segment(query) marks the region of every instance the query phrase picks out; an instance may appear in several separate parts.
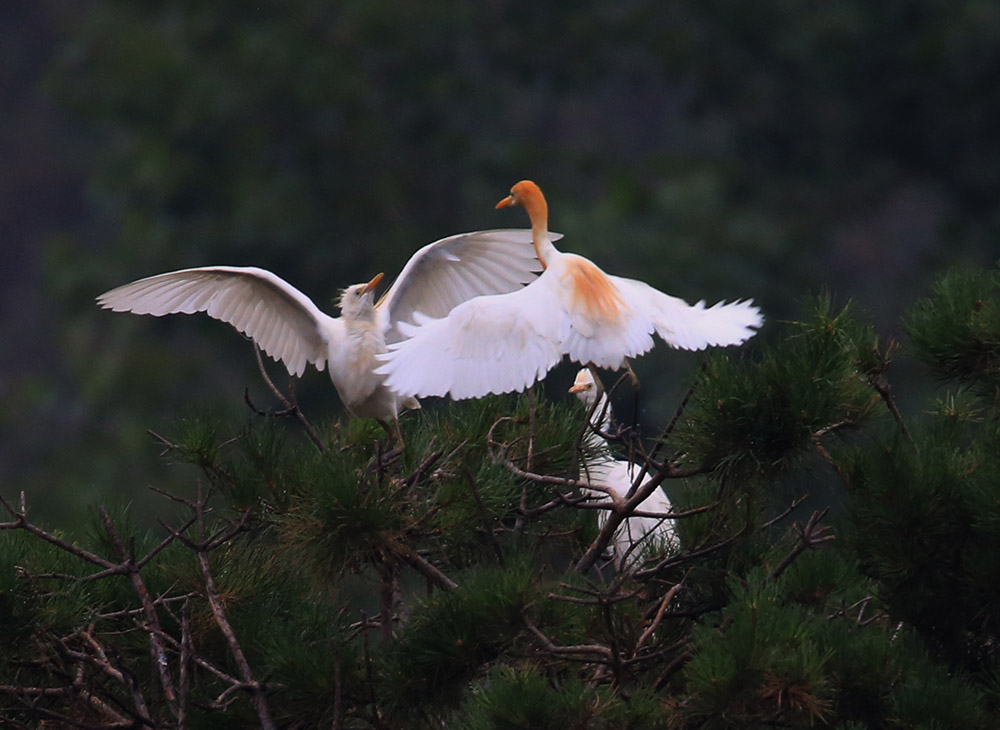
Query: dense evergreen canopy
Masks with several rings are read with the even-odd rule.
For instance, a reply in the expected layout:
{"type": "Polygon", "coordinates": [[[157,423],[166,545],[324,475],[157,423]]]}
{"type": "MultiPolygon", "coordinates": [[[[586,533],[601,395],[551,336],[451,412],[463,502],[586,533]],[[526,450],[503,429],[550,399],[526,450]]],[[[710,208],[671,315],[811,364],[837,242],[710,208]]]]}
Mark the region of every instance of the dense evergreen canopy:
{"type": "Polygon", "coordinates": [[[0,81],[16,103],[1,125],[0,215],[25,226],[32,209],[41,234],[14,236],[2,286],[0,493],[0,718],[12,727],[299,728],[989,728],[1000,710],[1000,431],[1000,274],[995,266],[1000,212],[1000,6],[985,0],[839,3],[586,2],[564,7],[540,2],[129,2],[109,0],[85,8],[47,2],[0,10],[0,17],[40,31],[12,37],[0,81]],[[189,320],[155,321],[98,312],[94,295],[139,276],[206,264],[257,265],[279,272],[326,308],[339,287],[398,269],[418,246],[454,232],[505,226],[491,205],[522,177],[542,183],[567,249],[690,300],[755,297],[769,323],[744,349],[689,355],[660,348],[636,363],[641,391],[615,390],[617,456],[637,460],[669,493],[678,540],[656,546],[622,573],[605,556],[621,506],[599,530],[595,504],[579,490],[587,413],[563,392],[570,379],[557,370],[530,395],[428,405],[401,421],[406,448],[396,452],[377,424],[345,418],[324,375],[310,374],[295,386],[301,419],[275,417],[249,347],[227,328],[189,320]]]}
{"type": "Polygon", "coordinates": [[[620,427],[608,434],[672,496],[677,540],[654,545],[619,572],[602,554],[629,505],[596,504],[580,493],[584,409],[546,400],[542,392],[451,404],[403,421],[406,449],[386,451],[387,436],[369,422],[342,420],[303,432],[300,423],[257,414],[242,427],[190,419],[162,441],[169,458],[194,464],[201,473],[193,498],[164,493],[159,529],[139,529],[127,512],[97,511],[88,537],[72,541],[33,522],[29,504],[8,501],[0,614],[10,650],[0,666],[6,718],[26,726],[44,720],[77,727],[371,727],[380,728],[747,727],[989,727],[997,709],[1000,522],[996,352],[1000,329],[989,303],[1000,294],[1000,272],[952,273],[906,316],[915,352],[949,378],[934,411],[902,420],[886,376],[893,353],[852,310],[819,299],[805,321],[785,324],[775,342],[752,352],[714,352],[692,376],[689,396],[655,440],[620,427]],[[599,530],[594,508],[613,511],[599,530]]]}

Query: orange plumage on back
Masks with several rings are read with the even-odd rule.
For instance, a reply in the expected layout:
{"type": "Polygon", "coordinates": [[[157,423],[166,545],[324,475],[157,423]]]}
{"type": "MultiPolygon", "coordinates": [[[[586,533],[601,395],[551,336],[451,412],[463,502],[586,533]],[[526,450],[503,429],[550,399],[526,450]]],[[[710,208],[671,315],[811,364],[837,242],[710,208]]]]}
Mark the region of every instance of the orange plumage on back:
{"type": "Polygon", "coordinates": [[[567,273],[574,303],[590,317],[611,322],[619,320],[622,314],[623,302],[613,283],[595,264],[582,257],[574,257],[567,260],[567,273]]]}

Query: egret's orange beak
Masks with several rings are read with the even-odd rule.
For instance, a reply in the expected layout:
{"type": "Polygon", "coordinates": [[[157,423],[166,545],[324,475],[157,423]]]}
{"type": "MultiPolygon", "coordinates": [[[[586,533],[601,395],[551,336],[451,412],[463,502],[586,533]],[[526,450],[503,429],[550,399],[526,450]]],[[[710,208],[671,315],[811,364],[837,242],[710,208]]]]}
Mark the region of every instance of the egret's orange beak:
{"type": "Polygon", "coordinates": [[[507,207],[515,204],[514,196],[511,194],[506,197],[500,201],[496,204],[495,209],[499,209],[507,207]]]}
{"type": "Polygon", "coordinates": [[[573,384],[568,390],[569,393],[574,394],[582,392],[588,389],[589,384],[573,384]]]}
{"type": "Polygon", "coordinates": [[[363,291],[366,293],[372,292],[378,285],[381,281],[385,273],[381,272],[377,274],[376,273],[375,277],[366,284],[363,291]]]}

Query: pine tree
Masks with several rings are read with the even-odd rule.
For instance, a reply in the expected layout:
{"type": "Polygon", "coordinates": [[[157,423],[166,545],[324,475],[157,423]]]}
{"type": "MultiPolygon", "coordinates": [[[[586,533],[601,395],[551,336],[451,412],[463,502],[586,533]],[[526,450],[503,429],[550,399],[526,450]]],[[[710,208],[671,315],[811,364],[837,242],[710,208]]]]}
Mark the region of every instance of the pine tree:
{"type": "Polygon", "coordinates": [[[900,348],[882,340],[851,305],[835,306],[827,296],[810,303],[802,321],[781,324],[746,351],[709,352],[691,377],[689,394],[652,437],[620,425],[607,436],[671,495],[678,544],[662,544],[619,572],[606,554],[615,527],[641,499],[596,504],[579,489],[587,416],[576,402],[551,403],[540,392],[431,407],[403,419],[404,450],[391,450],[377,424],[341,419],[307,432],[296,421],[254,412],[244,425],[187,419],[162,443],[168,458],[194,465],[190,494],[164,494],[158,529],[139,529],[127,509],[95,508],[87,526],[63,534],[32,522],[30,495],[4,495],[0,569],[0,709],[10,727],[293,728],[525,728],[990,727],[1000,704],[1000,668],[996,650],[1000,625],[1000,273],[995,270],[950,273],[906,315],[907,348],[939,378],[942,395],[923,413],[901,416],[887,377],[900,348]],[[599,530],[595,510],[612,511],[599,530]]]}

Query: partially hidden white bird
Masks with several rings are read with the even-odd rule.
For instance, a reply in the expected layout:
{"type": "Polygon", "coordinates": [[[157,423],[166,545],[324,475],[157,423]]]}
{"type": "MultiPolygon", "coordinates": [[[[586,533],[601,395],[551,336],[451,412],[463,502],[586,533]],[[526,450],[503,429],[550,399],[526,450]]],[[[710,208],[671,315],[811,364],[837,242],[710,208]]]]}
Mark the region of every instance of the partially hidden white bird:
{"type": "Polygon", "coordinates": [[[542,268],[535,254],[529,230],[497,229],[450,236],[422,247],[411,257],[392,286],[376,303],[373,294],[383,276],[381,272],[368,282],[347,287],[340,297],[341,317],[325,315],[307,296],[278,276],[261,268],[216,266],[187,269],[148,277],[110,290],[96,298],[100,306],[116,311],[159,316],[170,314],[205,312],[211,317],[228,323],[250,338],[273,359],[282,361],[291,375],[300,376],[309,362],[321,371],[329,365],[330,377],[346,409],[355,416],[376,418],[385,425],[396,420],[401,408],[420,406],[409,394],[401,395],[386,387],[383,375],[375,373],[376,356],[401,337],[399,328],[417,312],[443,318],[454,306],[473,297],[511,292],[534,280],[542,268]]]}
{"type": "Polygon", "coordinates": [[[386,385],[403,395],[449,395],[456,400],[524,389],[543,377],[566,355],[576,362],[614,369],[624,366],[627,358],[647,352],[653,345],[653,333],[675,348],[698,350],[708,346],[740,344],[754,335],[764,318],[750,300],[706,306],[703,301],[691,306],[640,281],[609,275],[583,256],[557,251],[548,228],[548,206],[536,183],[526,180],[514,185],[509,195],[495,207],[524,206],[531,220],[533,245],[545,272],[526,287],[509,293],[473,298],[454,308],[446,317],[436,318],[428,312],[416,312],[413,323],[399,326],[406,338],[391,344],[377,372],[387,375],[386,385]]]}
{"type": "MultiPolygon", "coordinates": [[[[586,457],[581,469],[581,479],[595,488],[586,490],[599,503],[624,501],[640,470],[639,466],[629,461],[615,459],[602,433],[608,433],[612,420],[611,408],[602,385],[589,368],[581,368],[568,392],[575,394],[588,410],[589,422],[584,438],[586,457]]],[[[673,523],[670,519],[648,515],[634,515],[625,519],[615,532],[612,546],[614,563],[619,569],[639,563],[647,550],[676,542],[677,538],[673,523]]],[[[637,508],[644,513],[666,514],[671,512],[671,502],[659,485],[637,508]]],[[[609,516],[608,510],[598,510],[598,528],[603,528],[609,516]]],[[[653,476],[649,475],[642,482],[647,483],[653,476]]]]}

